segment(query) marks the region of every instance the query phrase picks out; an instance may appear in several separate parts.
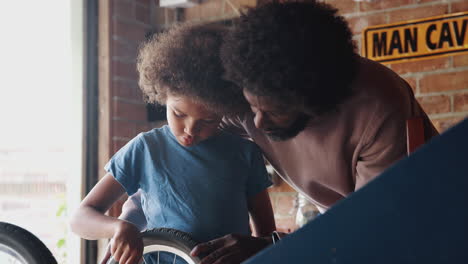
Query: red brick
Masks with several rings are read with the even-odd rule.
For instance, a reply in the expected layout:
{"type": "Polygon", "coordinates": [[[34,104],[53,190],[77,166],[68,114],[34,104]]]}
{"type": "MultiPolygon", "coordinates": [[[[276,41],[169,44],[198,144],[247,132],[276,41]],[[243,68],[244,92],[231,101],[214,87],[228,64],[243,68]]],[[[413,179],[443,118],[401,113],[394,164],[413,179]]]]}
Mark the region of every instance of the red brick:
{"type": "Polygon", "coordinates": [[[354,45],[355,43],[356,51],[357,51],[359,55],[364,56],[362,51],[362,47],[361,38],[355,36],[353,39],[354,45]]]}
{"type": "Polygon", "coordinates": [[[443,73],[424,76],[419,83],[420,93],[435,92],[446,91],[466,89],[468,86],[468,71],[459,71],[457,72],[443,73]]]}
{"type": "Polygon", "coordinates": [[[121,21],[118,19],[114,18],[113,23],[113,27],[114,35],[124,39],[136,42],[143,41],[145,38],[145,34],[147,29],[145,26],[137,24],[121,21]]]}
{"type": "Polygon", "coordinates": [[[386,24],[387,19],[385,14],[375,14],[371,15],[362,15],[355,17],[354,17],[347,19],[350,27],[351,28],[353,33],[355,34],[359,34],[363,31],[362,30],[370,26],[384,24],[386,24]]]}
{"type": "Polygon", "coordinates": [[[114,100],[113,103],[113,110],[114,115],[113,119],[117,118],[127,120],[142,121],[146,121],[147,117],[146,107],[145,104],[139,104],[123,102],[123,101],[114,100]]]}
{"type": "Polygon", "coordinates": [[[156,6],[153,10],[152,15],[153,20],[152,21],[153,25],[159,26],[160,27],[166,24],[165,8],[157,7],[156,6]]]}
{"type": "Polygon", "coordinates": [[[460,0],[462,1],[456,2],[451,3],[451,11],[452,13],[468,11],[468,1],[464,0],[460,0]]]}
{"type": "Polygon", "coordinates": [[[113,80],[112,85],[113,96],[120,98],[123,98],[131,100],[141,100],[142,102],[142,98],[138,92],[140,90],[136,81],[117,80],[113,80]]]}
{"type": "MultiPolygon", "coordinates": [[[[151,7],[150,6],[150,0],[137,0],[137,3],[147,8],[151,7]]],[[[159,6],[159,1],[157,3],[159,6]]]]}
{"type": "MultiPolygon", "coordinates": [[[[247,8],[254,7],[258,5],[262,1],[250,0],[233,0],[229,1],[224,1],[224,5],[222,5],[223,9],[222,13],[222,17],[226,18],[239,16],[239,12],[243,11],[247,8]]],[[[268,1],[264,1],[265,2],[270,2],[268,1]]]]}
{"type": "Polygon", "coordinates": [[[118,58],[126,60],[136,60],[138,49],[137,45],[121,41],[122,40],[114,40],[116,39],[110,41],[112,41],[112,55],[114,58],[118,58]]]}
{"type": "Polygon", "coordinates": [[[138,78],[137,72],[136,69],[136,64],[134,63],[119,61],[115,60],[112,62],[113,70],[113,76],[115,76],[123,78],[130,80],[137,80],[138,78]]]}
{"type": "Polygon", "coordinates": [[[113,153],[112,154],[116,153],[119,150],[124,146],[125,146],[125,144],[130,140],[117,139],[113,139],[112,142],[113,150],[112,148],[113,153]]]}
{"type": "Polygon", "coordinates": [[[136,134],[143,132],[149,131],[150,130],[154,128],[154,126],[149,123],[137,123],[136,126],[136,134]]]}
{"type": "Polygon", "coordinates": [[[249,7],[254,7],[258,5],[257,0],[237,0],[240,2],[240,6],[244,8],[249,7]]]}
{"type": "MultiPolygon", "coordinates": [[[[222,7],[223,7],[222,14],[222,16],[226,18],[231,17],[235,17],[239,16],[238,11],[238,7],[232,5],[227,2],[226,1],[222,7]]],[[[233,3],[232,1],[231,3],[233,3]]]]}
{"type": "Polygon", "coordinates": [[[468,92],[464,92],[464,93],[455,94],[454,97],[454,111],[457,112],[468,112],[468,92]]]}
{"type": "Polygon", "coordinates": [[[166,24],[170,24],[178,22],[177,19],[177,10],[174,8],[167,8],[166,11],[166,24]]]}
{"type": "Polygon", "coordinates": [[[136,5],[135,10],[135,16],[137,21],[150,25],[150,15],[151,11],[149,7],[138,5],[136,5]]]}
{"type": "Polygon", "coordinates": [[[410,86],[415,94],[417,93],[417,82],[416,78],[412,77],[403,77],[410,86]]]}
{"type": "Polygon", "coordinates": [[[293,232],[298,228],[295,222],[295,217],[288,217],[286,218],[275,218],[276,226],[278,231],[288,233],[293,232]]]}
{"type": "Polygon", "coordinates": [[[220,17],[222,14],[222,7],[223,1],[216,0],[213,0],[204,2],[203,3],[200,7],[201,14],[200,14],[203,20],[204,20],[215,17],[220,17]]]}
{"type": "Polygon", "coordinates": [[[138,83],[136,83],[135,96],[134,98],[135,100],[144,102],[146,97],[143,94],[142,90],[139,88],[138,83]]]}
{"type": "Polygon", "coordinates": [[[433,119],[431,120],[437,130],[441,133],[445,131],[458,123],[468,116],[467,114],[466,116],[462,117],[451,117],[445,118],[433,119]]]}
{"type": "Polygon", "coordinates": [[[296,196],[294,195],[282,194],[284,195],[278,195],[276,200],[276,204],[274,210],[275,214],[282,215],[290,215],[295,214],[294,205],[296,196]]]}
{"type": "Polygon", "coordinates": [[[184,11],[184,16],[186,21],[193,21],[200,20],[201,17],[202,19],[201,12],[201,6],[197,6],[199,5],[188,8],[185,8],[184,11]]]}
{"type": "Polygon", "coordinates": [[[358,3],[354,1],[333,0],[326,0],[325,2],[328,4],[332,5],[333,7],[337,8],[340,15],[346,15],[344,14],[354,13],[358,11],[358,3]]]}
{"type": "Polygon", "coordinates": [[[120,1],[113,1],[113,4],[112,4],[114,12],[113,15],[119,17],[133,20],[135,18],[134,13],[134,4],[132,0],[132,2],[120,1]]]}
{"type": "Polygon", "coordinates": [[[461,54],[463,55],[459,55],[453,56],[453,66],[456,67],[468,66],[468,54],[461,54]]]}
{"type": "Polygon", "coordinates": [[[135,122],[130,121],[118,120],[114,120],[112,121],[113,129],[113,136],[115,137],[132,139],[136,134],[136,127],[135,122]]]}
{"type": "Polygon", "coordinates": [[[231,4],[239,10],[240,9],[242,9],[250,7],[255,7],[257,5],[257,1],[255,0],[230,0],[231,4]]]}
{"type": "MultiPolygon", "coordinates": [[[[439,4],[439,5],[420,7],[410,8],[406,9],[396,10],[389,12],[389,23],[391,23],[410,20],[429,17],[434,16],[448,14],[448,4],[439,4]]],[[[378,1],[381,2],[391,2],[389,1],[378,1]]]]}
{"type": "Polygon", "coordinates": [[[422,72],[433,71],[439,69],[447,69],[450,65],[450,57],[442,57],[440,58],[430,59],[404,62],[392,64],[392,69],[398,73],[401,74],[418,72],[422,72]]]}
{"type": "Polygon", "coordinates": [[[373,1],[369,2],[364,1],[359,3],[359,10],[365,12],[369,11],[386,9],[391,8],[399,7],[407,5],[412,4],[412,0],[381,0],[377,1],[373,1]]]}
{"type": "Polygon", "coordinates": [[[438,95],[436,96],[429,96],[417,97],[417,99],[420,104],[427,114],[434,114],[445,113],[450,112],[450,97],[446,95],[438,95]]]}
{"type": "Polygon", "coordinates": [[[427,3],[432,2],[440,2],[440,0],[415,0],[416,3],[419,4],[427,3]]]}

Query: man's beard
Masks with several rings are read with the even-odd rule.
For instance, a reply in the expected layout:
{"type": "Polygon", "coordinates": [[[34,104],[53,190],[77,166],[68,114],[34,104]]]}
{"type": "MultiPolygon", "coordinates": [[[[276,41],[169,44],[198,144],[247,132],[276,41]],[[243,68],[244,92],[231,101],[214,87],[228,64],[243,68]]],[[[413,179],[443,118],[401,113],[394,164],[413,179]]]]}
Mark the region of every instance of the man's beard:
{"type": "Polygon", "coordinates": [[[284,141],[288,139],[292,138],[298,135],[299,133],[305,129],[310,118],[310,116],[303,113],[301,113],[297,118],[290,126],[286,128],[276,129],[271,132],[266,133],[266,135],[270,138],[275,141],[284,141]]]}

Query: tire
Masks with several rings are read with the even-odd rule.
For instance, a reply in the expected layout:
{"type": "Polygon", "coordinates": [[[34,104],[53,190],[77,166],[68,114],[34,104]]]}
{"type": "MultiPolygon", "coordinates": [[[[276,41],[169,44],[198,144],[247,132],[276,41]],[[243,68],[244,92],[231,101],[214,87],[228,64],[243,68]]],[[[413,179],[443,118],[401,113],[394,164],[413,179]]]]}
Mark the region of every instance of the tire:
{"type": "MultiPolygon", "coordinates": [[[[190,235],[186,233],[179,230],[168,228],[157,228],[145,231],[142,234],[144,249],[143,255],[154,252],[169,252],[174,254],[183,259],[190,264],[196,264],[200,263],[200,259],[196,257],[191,256],[190,253],[191,251],[198,243],[192,239],[190,235]]],[[[106,264],[117,264],[119,263],[112,258],[106,264]]]]}
{"type": "Polygon", "coordinates": [[[34,235],[28,231],[18,226],[8,223],[0,222],[0,255],[14,257],[18,262],[14,263],[35,264],[57,264],[57,262],[48,248],[34,235]]]}

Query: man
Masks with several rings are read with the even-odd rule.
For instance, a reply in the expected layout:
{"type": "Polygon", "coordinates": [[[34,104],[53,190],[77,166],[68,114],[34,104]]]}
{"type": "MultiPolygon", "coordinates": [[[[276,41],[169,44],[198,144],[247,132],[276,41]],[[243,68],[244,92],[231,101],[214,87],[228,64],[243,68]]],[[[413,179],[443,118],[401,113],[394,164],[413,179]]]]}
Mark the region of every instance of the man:
{"type": "MultiPolygon", "coordinates": [[[[406,142],[405,125],[408,118],[419,116],[423,118],[427,138],[438,134],[416,100],[410,87],[403,79],[386,67],[356,55],[351,33],[344,18],[337,15],[335,9],[323,3],[271,3],[250,10],[242,15],[226,39],[221,55],[226,71],[226,77],[241,87],[252,111],[235,119],[225,120],[225,129],[250,137],[259,145],[265,156],[280,176],[317,206],[322,213],[339,201],[369,182],[394,163],[406,155],[406,142]]],[[[234,236],[228,236],[198,245],[191,254],[210,254],[202,260],[202,264],[239,263],[272,243],[270,238],[234,236]]]]}

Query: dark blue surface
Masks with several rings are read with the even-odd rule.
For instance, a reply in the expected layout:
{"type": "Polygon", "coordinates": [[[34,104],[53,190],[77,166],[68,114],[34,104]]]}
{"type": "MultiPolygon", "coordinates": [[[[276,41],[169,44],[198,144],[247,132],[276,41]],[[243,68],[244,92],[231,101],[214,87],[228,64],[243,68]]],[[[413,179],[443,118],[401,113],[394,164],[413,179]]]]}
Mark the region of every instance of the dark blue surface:
{"type": "Polygon", "coordinates": [[[338,203],[326,213],[294,233],[286,237],[274,246],[267,249],[245,263],[251,264],[300,263],[357,263],[361,264],[404,263],[420,263],[424,264],[441,263],[468,263],[468,118],[464,121],[426,144],[409,157],[399,162],[366,186],[338,203]]]}

